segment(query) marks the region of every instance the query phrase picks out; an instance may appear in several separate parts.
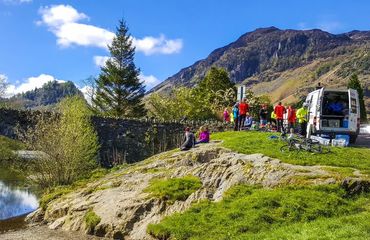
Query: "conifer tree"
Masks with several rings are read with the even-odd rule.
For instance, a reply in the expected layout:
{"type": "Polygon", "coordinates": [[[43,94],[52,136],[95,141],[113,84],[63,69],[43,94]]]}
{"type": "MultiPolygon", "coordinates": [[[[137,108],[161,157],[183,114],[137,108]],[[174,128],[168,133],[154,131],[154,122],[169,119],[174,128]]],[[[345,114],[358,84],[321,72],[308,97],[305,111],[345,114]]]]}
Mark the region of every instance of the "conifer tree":
{"type": "Polygon", "coordinates": [[[92,100],[97,110],[106,116],[121,117],[139,117],[145,114],[144,104],[141,102],[145,92],[145,87],[139,79],[139,74],[140,70],[135,66],[134,61],[135,48],[132,42],[132,38],[128,32],[128,28],[126,24],[123,20],[120,20],[116,32],[116,34],[112,42],[108,47],[111,55],[105,66],[101,67],[101,72],[96,81],[96,94],[92,100]]]}

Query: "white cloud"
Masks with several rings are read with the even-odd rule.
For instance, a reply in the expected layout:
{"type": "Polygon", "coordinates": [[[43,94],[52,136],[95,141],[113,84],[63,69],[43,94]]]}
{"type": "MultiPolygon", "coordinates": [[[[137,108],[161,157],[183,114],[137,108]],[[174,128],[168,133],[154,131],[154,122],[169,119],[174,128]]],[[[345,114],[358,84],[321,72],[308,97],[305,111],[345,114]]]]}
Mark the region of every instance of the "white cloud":
{"type": "Polygon", "coordinates": [[[97,67],[104,67],[106,62],[111,58],[107,56],[94,56],[94,62],[97,67]]]}
{"type": "Polygon", "coordinates": [[[37,88],[41,88],[44,84],[49,82],[52,81],[56,81],[61,83],[67,81],[57,79],[54,77],[50,75],[44,74],[40,74],[39,76],[35,77],[31,77],[29,78],[24,82],[18,85],[14,85],[10,84],[6,92],[6,97],[10,97],[16,94],[23,93],[37,88]]]}
{"type": "Polygon", "coordinates": [[[163,54],[169,54],[178,53],[182,50],[183,44],[182,39],[176,39],[172,40],[166,39],[165,35],[161,35],[157,38],[149,36],[145,37],[142,39],[133,39],[133,43],[135,46],[137,51],[141,51],[142,52],[146,55],[150,55],[158,53],[163,54]]]}
{"type": "Polygon", "coordinates": [[[84,13],[80,13],[70,5],[54,5],[50,7],[41,7],[39,11],[42,17],[42,21],[38,23],[43,23],[50,27],[54,28],[58,28],[67,23],[73,23],[79,21],[79,20],[88,19],[88,18],[84,13]]]}
{"type": "Polygon", "coordinates": [[[149,90],[160,83],[160,80],[155,77],[156,76],[150,75],[145,75],[141,73],[139,76],[139,79],[144,82],[145,86],[146,84],[146,89],[149,90]]]}
{"type": "MultiPolygon", "coordinates": [[[[78,12],[76,9],[69,5],[51,5],[53,6],[43,7],[39,10],[41,16],[41,20],[37,22],[40,25],[46,25],[51,32],[54,33],[57,38],[57,44],[63,47],[68,47],[73,45],[82,46],[92,46],[107,49],[107,45],[109,45],[116,34],[103,28],[102,28],[87,24],[80,23],[80,21],[89,19],[86,14],[78,12]]],[[[179,53],[183,46],[182,39],[167,39],[163,34],[158,37],[147,36],[142,39],[132,38],[134,46],[136,47],[136,51],[142,52],[146,55],[157,54],[168,54],[179,53]]]]}
{"type": "Polygon", "coordinates": [[[55,5],[48,7],[44,7],[39,10],[42,20],[37,23],[40,25],[44,25],[48,26],[49,30],[54,33],[57,38],[57,44],[63,47],[68,47],[72,45],[87,46],[92,46],[104,48],[107,48],[107,46],[112,40],[115,34],[111,32],[102,28],[96,27],[92,25],[77,23],[82,20],[88,19],[88,16],[83,13],[80,13],[70,5],[55,5]]]}

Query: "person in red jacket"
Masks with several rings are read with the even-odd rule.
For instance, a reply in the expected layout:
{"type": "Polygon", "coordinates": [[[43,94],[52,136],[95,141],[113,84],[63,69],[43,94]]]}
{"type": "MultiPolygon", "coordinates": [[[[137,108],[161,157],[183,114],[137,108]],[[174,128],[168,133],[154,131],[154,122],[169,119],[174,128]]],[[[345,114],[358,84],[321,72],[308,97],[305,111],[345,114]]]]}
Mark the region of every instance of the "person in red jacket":
{"type": "Polygon", "coordinates": [[[247,103],[245,98],[240,102],[239,107],[239,126],[238,130],[240,130],[244,127],[244,123],[246,118],[246,116],[249,111],[249,107],[248,103],[247,103]]]}
{"type": "Polygon", "coordinates": [[[292,128],[294,133],[294,131],[296,119],[296,110],[290,105],[289,104],[287,111],[288,126],[289,132],[293,131],[291,130],[292,128]]]}
{"type": "Polygon", "coordinates": [[[279,102],[278,105],[276,105],[274,109],[274,113],[276,114],[277,126],[277,131],[280,132],[285,132],[283,124],[284,112],[285,114],[286,110],[284,106],[283,107],[281,102],[279,102]]]}

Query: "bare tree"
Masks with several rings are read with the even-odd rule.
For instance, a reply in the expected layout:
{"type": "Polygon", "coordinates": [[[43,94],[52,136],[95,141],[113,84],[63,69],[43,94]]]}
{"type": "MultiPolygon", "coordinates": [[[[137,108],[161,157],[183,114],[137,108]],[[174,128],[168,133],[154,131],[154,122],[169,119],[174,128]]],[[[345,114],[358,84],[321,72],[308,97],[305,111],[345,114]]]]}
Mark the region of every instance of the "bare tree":
{"type": "Polygon", "coordinates": [[[4,75],[0,75],[0,97],[4,97],[4,96],[6,92],[6,88],[7,90],[8,85],[6,81],[6,77],[4,75]]]}

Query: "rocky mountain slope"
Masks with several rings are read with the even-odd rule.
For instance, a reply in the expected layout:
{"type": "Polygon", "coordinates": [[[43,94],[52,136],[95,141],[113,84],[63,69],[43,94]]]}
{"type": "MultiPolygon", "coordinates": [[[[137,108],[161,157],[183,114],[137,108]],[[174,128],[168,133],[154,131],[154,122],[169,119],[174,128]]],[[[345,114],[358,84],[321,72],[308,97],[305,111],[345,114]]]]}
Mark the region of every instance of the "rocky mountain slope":
{"type": "Polygon", "coordinates": [[[213,66],[225,68],[229,73],[232,81],[245,84],[258,94],[264,94],[269,93],[273,101],[282,100],[289,102],[295,101],[316,86],[319,81],[323,86],[338,87],[345,86],[349,76],[353,73],[357,73],[367,89],[366,94],[370,98],[370,31],[354,31],[342,34],[331,34],[318,29],[308,30],[283,30],[273,27],[261,28],[243,35],[238,39],[228,45],[215,50],[206,58],[197,62],[190,66],[181,70],[154,88],[151,92],[169,92],[173,87],[182,86],[191,87],[204,77],[205,73],[213,66]]]}
{"type": "MultiPolygon", "coordinates": [[[[301,166],[288,164],[259,154],[248,155],[236,153],[221,147],[218,143],[213,143],[198,147],[187,152],[171,151],[154,156],[144,161],[112,173],[100,179],[90,183],[84,187],[55,199],[29,216],[28,220],[32,222],[40,222],[46,224],[52,229],[60,229],[74,231],[85,232],[99,236],[117,239],[153,239],[146,231],[148,224],[157,223],[166,216],[188,209],[193,203],[208,199],[212,201],[220,201],[225,191],[236,184],[255,184],[267,187],[273,187],[281,185],[300,184],[329,184],[343,181],[343,179],[319,166],[301,166]],[[201,182],[201,187],[196,190],[184,199],[171,202],[152,196],[146,189],[154,179],[173,179],[190,175],[197,177],[201,182]],[[92,226],[86,218],[90,213],[98,219],[92,226]]],[[[352,173],[361,177],[360,173],[352,173]]]]}

